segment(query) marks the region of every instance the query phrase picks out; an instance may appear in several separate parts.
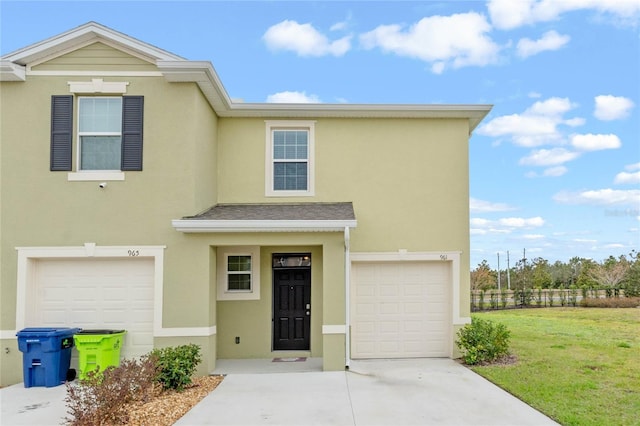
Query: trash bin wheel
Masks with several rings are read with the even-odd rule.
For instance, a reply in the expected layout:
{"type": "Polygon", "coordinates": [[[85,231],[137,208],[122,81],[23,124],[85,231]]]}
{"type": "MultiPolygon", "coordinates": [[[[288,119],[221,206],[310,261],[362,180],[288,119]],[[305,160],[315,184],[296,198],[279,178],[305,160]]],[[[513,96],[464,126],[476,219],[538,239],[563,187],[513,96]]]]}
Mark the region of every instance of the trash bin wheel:
{"type": "Polygon", "coordinates": [[[76,379],[77,373],[75,369],[71,368],[67,370],[66,380],[70,382],[70,381],[74,381],[76,379]]]}

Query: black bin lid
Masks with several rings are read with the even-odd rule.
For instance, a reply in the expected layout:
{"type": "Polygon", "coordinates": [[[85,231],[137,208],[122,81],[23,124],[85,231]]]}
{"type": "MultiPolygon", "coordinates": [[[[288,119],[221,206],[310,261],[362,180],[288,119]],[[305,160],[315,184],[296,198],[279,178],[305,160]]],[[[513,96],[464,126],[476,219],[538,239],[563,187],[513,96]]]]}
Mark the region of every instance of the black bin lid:
{"type": "Polygon", "coordinates": [[[92,335],[105,334],[116,334],[123,333],[126,331],[124,330],[101,329],[84,329],[77,333],[75,334],[88,334],[92,335]]]}

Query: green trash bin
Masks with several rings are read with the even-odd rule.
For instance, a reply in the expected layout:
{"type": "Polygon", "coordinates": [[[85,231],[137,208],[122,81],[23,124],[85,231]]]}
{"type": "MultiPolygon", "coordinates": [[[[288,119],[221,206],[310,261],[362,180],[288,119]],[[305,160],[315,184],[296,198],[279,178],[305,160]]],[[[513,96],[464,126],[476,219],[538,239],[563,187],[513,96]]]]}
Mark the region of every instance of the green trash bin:
{"type": "Polygon", "coordinates": [[[74,342],[79,354],[79,359],[78,363],[80,380],[86,378],[88,372],[93,371],[98,367],[101,372],[111,366],[117,367],[120,363],[120,353],[126,332],[125,330],[82,330],[74,335],[74,342]]]}

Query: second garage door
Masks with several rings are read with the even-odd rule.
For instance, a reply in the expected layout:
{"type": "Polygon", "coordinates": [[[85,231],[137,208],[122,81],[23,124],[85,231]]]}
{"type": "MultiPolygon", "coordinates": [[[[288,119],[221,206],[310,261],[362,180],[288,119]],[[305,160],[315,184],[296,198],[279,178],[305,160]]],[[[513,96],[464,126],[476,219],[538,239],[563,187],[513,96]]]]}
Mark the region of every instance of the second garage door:
{"type": "Polygon", "coordinates": [[[34,327],[77,327],[87,329],[123,329],[127,330],[121,356],[128,358],[141,355],[153,349],[154,260],[145,258],[133,259],[43,259],[36,261],[35,268],[34,282],[28,295],[26,325],[34,327]]]}
{"type": "Polygon", "coordinates": [[[446,262],[422,261],[410,262],[356,262],[352,263],[351,304],[351,358],[365,358],[449,357],[451,353],[451,309],[451,281],[450,264],[446,262]]]}

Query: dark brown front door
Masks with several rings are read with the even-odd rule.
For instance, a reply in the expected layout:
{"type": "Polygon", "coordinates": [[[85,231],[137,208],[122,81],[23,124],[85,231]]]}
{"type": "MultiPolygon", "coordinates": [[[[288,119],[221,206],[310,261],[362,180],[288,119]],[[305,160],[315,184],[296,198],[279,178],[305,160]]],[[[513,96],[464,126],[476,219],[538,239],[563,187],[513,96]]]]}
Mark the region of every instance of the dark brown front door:
{"type": "Polygon", "coordinates": [[[310,269],[291,268],[293,269],[273,269],[274,278],[273,283],[274,293],[273,297],[274,305],[274,313],[273,350],[310,350],[311,286],[310,269]]]}

